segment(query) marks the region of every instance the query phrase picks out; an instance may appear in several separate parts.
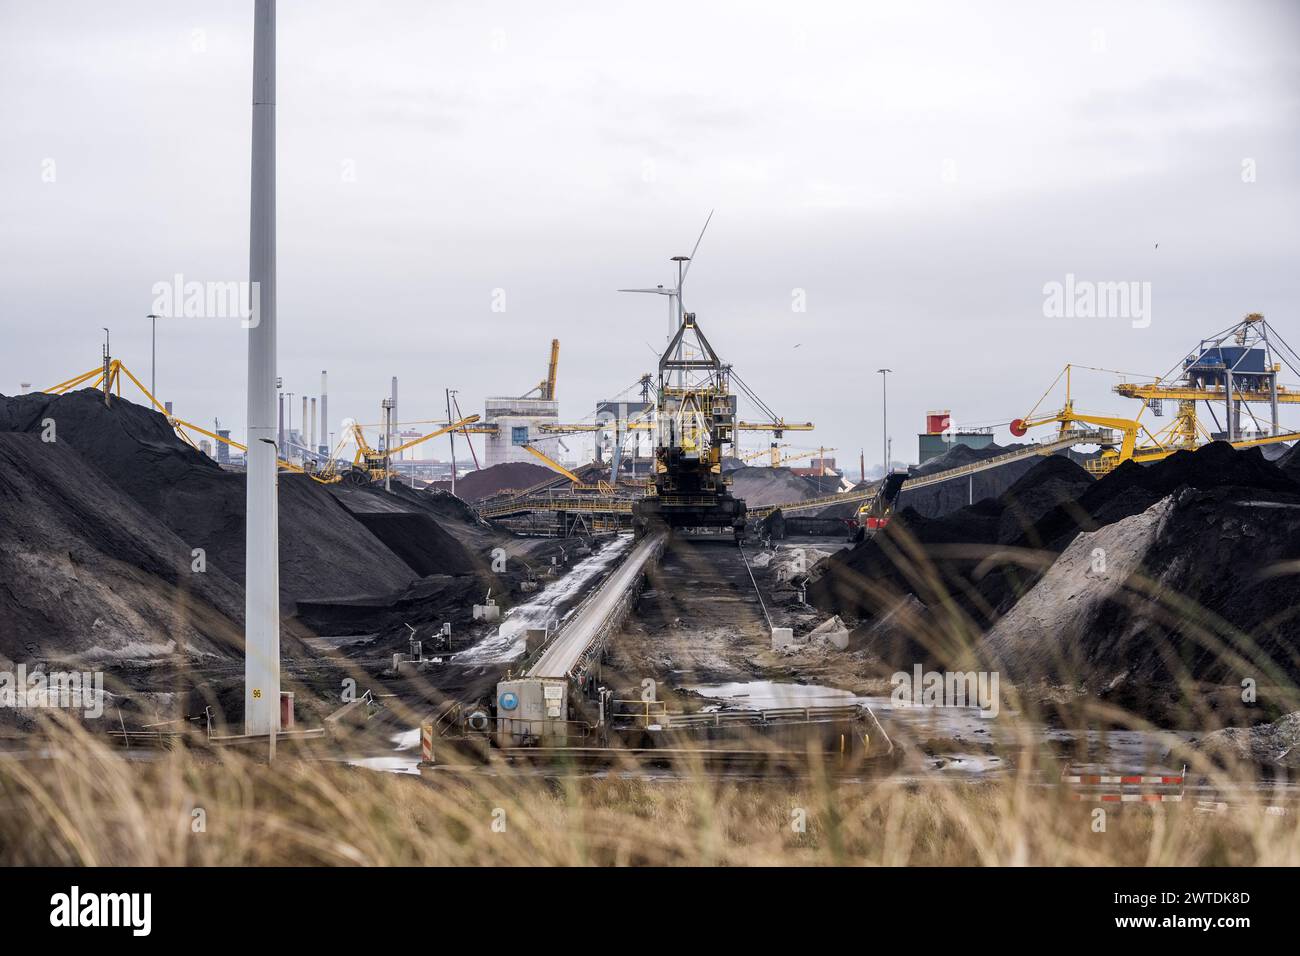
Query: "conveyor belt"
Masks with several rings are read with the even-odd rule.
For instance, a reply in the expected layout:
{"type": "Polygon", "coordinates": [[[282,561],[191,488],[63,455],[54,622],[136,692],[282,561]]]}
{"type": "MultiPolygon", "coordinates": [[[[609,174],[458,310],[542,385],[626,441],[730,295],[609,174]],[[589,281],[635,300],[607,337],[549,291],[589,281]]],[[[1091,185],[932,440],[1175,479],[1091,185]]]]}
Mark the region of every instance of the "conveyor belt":
{"type": "MultiPolygon", "coordinates": [[[[903,492],[1003,466],[1012,462],[1036,456],[1045,456],[1074,445],[1094,443],[1109,438],[1105,430],[1070,431],[1066,436],[1035,444],[1003,454],[932,474],[907,479],[903,486],[903,492]]],[[[838,494],[783,504],[750,509],[748,513],[751,519],[765,517],[779,510],[785,514],[838,504],[865,500],[875,497],[881,483],[877,482],[859,491],[838,494]]]]}
{"type": "Polygon", "coordinates": [[[648,536],[639,542],[624,561],[576,611],[538,658],[526,671],[524,676],[531,678],[567,678],[590,646],[601,638],[624,597],[636,584],[665,541],[666,535],[661,533],[648,536]]]}

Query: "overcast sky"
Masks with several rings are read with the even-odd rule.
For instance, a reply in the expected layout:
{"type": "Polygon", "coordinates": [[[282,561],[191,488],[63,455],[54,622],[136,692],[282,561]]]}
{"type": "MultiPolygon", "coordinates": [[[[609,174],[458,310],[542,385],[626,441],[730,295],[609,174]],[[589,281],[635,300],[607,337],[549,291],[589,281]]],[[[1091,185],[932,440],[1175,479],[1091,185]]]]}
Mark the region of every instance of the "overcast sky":
{"type": "MultiPolygon", "coordinates": [[[[444,387],[457,388],[465,411],[481,411],[484,396],[523,393],[544,376],[550,338],[562,340],[558,395],[564,420],[580,420],[653,367],[667,320],[660,298],[616,294],[617,287],[670,282],[670,255],[688,253],[710,208],[717,210],[686,287],[686,301],[722,355],[779,414],[819,425],[792,443],[838,447],[840,459],[881,460],[880,366],[890,366],[889,422],[896,459],[913,459],[925,411],[951,407],[958,422],[1001,424],[1026,412],[1066,362],[1155,375],[1167,370],[1201,338],[1259,310],[1300,348],[1300,5],[1292,3],[549,3],[283,2],[279,5],[278,174],[280,370],[288,392],[316,394],[321,368],[330,370],[332,431],[348,415],[375,423],[391,375],[400,376],[402,420],[441,416],[444,387]],[[1044,284],[1078,280],[1151,282],[1151,320],[1045,317],[1044,284]]],[[[97,364],[104,325],[113,329],[113,351],[147,382],[152,286],[177,274],[198,282],[247,279],[252,7],[249,2],[0,2],[0,280],[4,324],[0,392],[47,386],[97,364]]],[[[184,418],[244,428],[245,331],[228,319],[172,319],[159,323],[158,390],[184,418]]],[[[1076,377],[1078,407],[1134,413],[1102,373],[1076,377]]]]}

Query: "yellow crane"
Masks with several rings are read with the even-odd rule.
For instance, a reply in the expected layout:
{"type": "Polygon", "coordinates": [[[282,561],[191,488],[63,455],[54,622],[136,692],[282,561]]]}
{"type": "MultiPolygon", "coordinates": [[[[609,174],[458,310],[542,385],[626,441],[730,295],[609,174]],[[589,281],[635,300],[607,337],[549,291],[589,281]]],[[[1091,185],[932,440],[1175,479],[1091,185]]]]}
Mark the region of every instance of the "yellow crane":
{"type": "Polygon", "coordinates": [[[453,422],[448,423],[433,431],[383,451],[376,450],[368,443],[361,425],[353,421],[350,430],[357,448],[353,460],[355,480],[382,481],[388,476],[390,458],[422,443],[454,431],[465,429],[479,421],[480,416],[474,414],[453,422]]]}
{"type": "Polygon", "coordinates": [[[1110,430],[1111,434],[1103,436],[1103,450],[1098,458],[1086,463],[1089,471],[1098,474],[1105,474],[1117,467],[1120,462],[1132,459],[1136,451],[1139,431],[1146,431],[1145,427],[1137,420],[1075,412],[1071,390],[1072,366],[1067,364],[1028,414],[1010,422],[1010,432],[1017,437],[1023,437],[1029,429],[1048,424],[1058,424],[1058,436],[1065,439],[1072,430],[1072,425],[1084,424],[1110,430]],[[1066,384],[1065,404],[1058,412],[1037,416],[1038,408],[1063,377],[1066,384]]]}
{"type": "MultiPolygon", "coordinates": [[[[68,379],[45,390],[47,394],[62,395],[80,386],[102,389],[106,397],[115,393],[120,399],[122,378],[129,380],[148,401],[153,408],[164,415],[179,437],[193,448],[198,447],[188,433],[195,432],[242,453],[247,453],[246,445],[169,413],[166,408],[120,360],[106,356],[103,365],[68,379]]],[[[317,472],[284,459],[277,458],[278,467],[295,473],[304,474],[321,483],[331,483],[340,480],[334,472],[333,463],[342,445],[342,441],[324,470],[317,472]]]]}
{"type": "Polygon", "coordinates": [[[783,448],[789,448],[788,444],[774,444],[771,448],[747,453],[738,457],[740,461],[748,462],[764,457],[769,458],[769,467],[776,467],[811,456],[823,456],[829,452],[835,452],[836,448],[818,448],[792,451],[782,454],[779,450],[783,448]]]}
{"type": "Polygon", "coordinates": [[[540,460],[543,464],[567,478],[576,485],[583,484],[582,479],[576,474],[528,442],[523,442],[520,447],[540,460]]]}
{"type": "Polygon", "coordinates": [[[837,448],[830,448],[820,447],[820,448],[801,451],[784,455],[780,459],[779,464],[783,464],[789,462],[812,456],[817,456],[821,461],[821,474],[825,476],[825,453],[837,451],[837,448]]]}
{"type": "Polygon", "coordinates": [[[1057,423],[1059,438],[1068,437],[1072,424],[1079,423],[1113,430],[1114,434],[1102,442],[1102,454],[1084,464],[1095,475],[1105,475],[1125,461],[1153,462],[1181,450],[1192,450],[1209,441],[1223,439],[1238,448],[1300,440],[1300,432],[1282,428],[1277,420],[1279,405],[1300,403],[1300,394],[1276,382],[1283,365],[1274,356],[1282,356],[1294,373],[1299,359],[1256,312],[1231,327],[1204,341],[1163,377],[1152,376],[1150,381],[1122,382],[1114,386],[1115,393],[1144,403],[1135,418],[1086,414],[1075,411],[1071,390],[1073,365],[1066,365],[1029,414],[1010,423],[1011,434],[1021,437],[1032,427],[1057,423]],[[1145,411],[1160,415],[1166,399],[1178,405],[1171,424],[1153,431],[1141,420],[1145,411]],[[1065,382],[1065,405],[1054,414],[1036,415],[1038,408],[1063,377],[1065,382]],[[1222,406],[1225,418],[1218,434],[1210,432],[1197,417],[1197,402],[1204,402],[1218,425],[1213,408],[1222,406]],[[1272,418],[1262,425],[1250,408],[1252,404],[1269,404],[1272,418]],[[1243,429],[1240,421],[1244,410],[1252,423],[1243,429]]]}
{"type": "Polygon", "coordinates": [[[812,422],[796,423],[789,423],[781,418],[775,418],[769,423],[740,421],[735,424],[736,431],[767,431],[772,433],[774,439],[771,443],[768,452],[772,468],[778,466],[780,456],[778,439],[782,438],[786,431],[811,431],[815,427],[812,422]]]}
{"type": "Polygon", "coordinates": [[[556,399],[556,390],[560,344],[559,339],[553,339],[551,344],[547,375],[539,384],[524,394],[521,398],[530,398],[535,392],[541,400],[553,401],[556,399]]]}
{"type": "Polygon", "coordinates": [[[1156,416],[1162,415],[1166,400],[1175,404],[1176,411],[1170,424],[1155,433],[1160,446],[1174,449],[1191,449],[1221,436],[1239,448],[1293,439],[1294,432],[1280,428],[1279,405],[1300,403],[1300,394],[1277,382],[1283,364],[1276,360],[1291,351],[1259,313],[1250,313],[1234,325],[1202,342],[1167,374],[1148,382],[1122,382],[1114,386],[1116,394],[1143,402],[1142,412],[1149,410],[1156,416]],[[1210,431],[1198,417],[1198,405],[1202,401],[1218,429],[1218,435],[1210,431]],[[1250,406],[1266,405],[1271,409],[1267,423],[1262,425],[1250,406]],[[1225,419],[1220,425],[1214,409],[1221,408],[1225,419]],[[1250,420],[1243,429],[1241,419],[1243,410],[1250,420]]]}
{"type": "Polygon", "coordinates": [[[773,443],[772,447],[749,452],[735,456],[741,461],[747,463],[766,456],[770,461],[774,455],[781,449],[790,447],[788,443],[773,443]]]}

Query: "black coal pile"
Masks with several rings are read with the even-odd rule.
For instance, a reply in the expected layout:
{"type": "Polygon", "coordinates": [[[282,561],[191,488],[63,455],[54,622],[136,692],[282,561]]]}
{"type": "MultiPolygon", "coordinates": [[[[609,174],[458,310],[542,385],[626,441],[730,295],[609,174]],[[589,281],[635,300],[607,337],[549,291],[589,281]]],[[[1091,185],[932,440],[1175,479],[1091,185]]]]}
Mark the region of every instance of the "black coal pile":
{"type": "MultiPolygon", "coordinates": [[[[1286,475],[1296,481],[1300,481],[1300,441],[1285,450],[1273,460],[1277,467],[1286,475]]],[[[1276,448],[1282,446],[1272,446],[1276,448]]]]}
{"type": "Polygon", "coordinates": [[[9,661],[96,661],[101,663],[149,661],[179,655],[191,658],[234,656],[242,646],[243,593],[240,587],[215,567],[196,574],[189,544],[158,523],[152,515],[78,455],[67,441],[43,442],[38,435],[0,433],[0,638],[0,658],[9,661]]]}
{"type": "Polygon", "coordinates": [[[732,495],[745,500],[748,508],[757,508],[786,503],[795,503],[822,496],[836,493],[840,487],[841,480],[838,476],[814,477],[800,476],[787,467],[753,467],[743,466],[732,470],[728,473],[732,481],[732,495]]]}
{"type": "Polygon", "coordinates": [[[1145,466],[1129,463],[1096,482],[1063,458],[1047,458],[1004,495],[935,520],[904,510],[886,532],[822,563],[822,575],[809,589],[809,600],[822,609],[864,622],[859,637],[909,600],[918,630],[948,633],[963,629],[984,660],[1016,681],[1039,680],[1085,686],[1126,707],[1152,712],[1152,688],[1164,688],[1163,699],[1184,682],[1236,685],[1245,675],[1263,682],[1300,681],[1300,621],[1288,582],[1300,554],[1300,486],[1256,449],[1239,450],[1217,443],[1145,466]]]}
{"type": "MultiPolygon", "coordinates": [[[[465,501],[476,502],[500,494],[523,491],[549,479],[562,477],[553,470],[539,463],[525,462],[508,462],[477,470],[456,479],[455,494],[465,501]]],[[[451,492],[450,480],[432,483],[431,489],[451,492]]]]}
{"type": "MultiPolygon", "coordinates": [[[[161,414],[117,397],[106,408],[101,392],[87,389],[60,396],[35,394],[0,400],[0,430],[40,433],[46,420],[54,421],[58,443],[65,443],[192,548],[203,548],[209,568],[216,568],[235,581],[243,581],[245,482],[243,474],[226,470],[179,439],[161,414]]],[[[298,600],[386,594],[403,589],[419,575],[409,563],[393,551],[324,485],[300,475],[281,475],[279,485],[281,603],[289,608],[298,600]]],[[[448,567],[463,567],[463,555],[456,553],[450,556],[448,567]]]]}
{"type": "MultiPolygon", "coordinates": [[[[985,654],[1015,680],[1044,680],[1082,685],[1098,690],[1136,710],[1153,687],[1187,682],[1237,685],[1247,676],[1264,685],[1300,681],[1300,625],[1291,584],[1300,552],[1300,485],[1279,485],[1275,468],[1254,475],[1259,484],[1221,485],[1199,488],[1185,484],[1142,511],[1115,520],[1096,531],[1079,533],[1045,574],[988,633],[984,643],[985,654]]],[[[1252,467],[1240,463],[1227,471],[1250,472],[1252,467]]]]}
{"type": "Polygon", "coordinates": [[[1048,514],[1015,543],[1026,546],[1046,546],[1059,553],[1081,531],[1091,531],[1145,510],[1153,504],[1180,488],[1248,488],[1286,493],[1296,489],[1296,482],[1276,465],[1267,461],[1258,447],[1238,450],[1225,442],[1213,442],[1193,451],[1181,451],[1149,465],[1126,462],[1089,488],[1074,501],[1064,503],[1048,514]]]}
{"type": "Polygon", "coordinates": [[[421,577],[437,574],[450,575],[469,573],[475,570],[475,565],[459,542],[444,530],[428,514],[363,514],[356,516],[359,521],[421,577]]]}
{"type": "Polygon", "coordinates": [[[360,486],[340,482],[329,488],[336,499],[420,575],[469,573],[489,568],[491,548],[501,543],[503,535],[478,517],[466,503],[447,493],[414,490],[395,483],[388,492],[378,483],[360,486]]]}
{"type": "Polygon", "coordinates": [[[417,581],[398,594],[379,598],[365,597],[299,602],[297,610],[299,619],[323,636],[337,636],[387,634],[394,635],[404,643],[409,631],[406,625],[422,630],[421,638],[427,636],[444,622],[452,622],[455,635],[472,622],[472,605],[483,602],[492,584],[491,578],[481,575],[435,575],[417,581]]]}
{"type": "Polygon", "coordinates": [[[976,615],[991,619],[992,608],[980,597],[974,571],[1000,546],[1024,538],[1043,516],[1082,493],[1094,483],[1084,470],[1061,456],[1031,459],[1033,468],[998,497],[980,501],[941,517],[928,517],[908,507],[896,513],[886,531],[836,555],[819,565],[820,575],[809,587],[808,600],[820,609],[858,620],[869,620],[891,611],[905,595],[914,594],[929,608],[954,599],[967,602],[976,615]]]}

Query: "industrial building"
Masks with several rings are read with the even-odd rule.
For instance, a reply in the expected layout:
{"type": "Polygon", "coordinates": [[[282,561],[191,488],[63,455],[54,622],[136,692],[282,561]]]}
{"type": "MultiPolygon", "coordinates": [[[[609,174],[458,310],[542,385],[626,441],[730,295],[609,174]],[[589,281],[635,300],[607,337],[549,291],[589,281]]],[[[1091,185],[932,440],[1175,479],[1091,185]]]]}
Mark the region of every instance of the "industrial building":
{"type": "Polygon", "coordinates": [[[950,410],[929,411],[926,416],[926,430],[918,435],[918,463],[923,464],[927,461],[945,454],[957,445],[964,445],[974,450],[980,450],[993,444],[992,428],[963,428],[952,424],[950,410]]]}
{"type": "Polygon", "coordinates": [[[813,457],[807,467],[791,467],[790,470],[793,474],[805,477],[836,477],[840,474],[835,457],[813,457]]]}
{"type": "Polygon", "coordinates": [[[496,425],[496,431],[485,436],[485,467],[514,462],[535,462],[536,458],[524,448],[526,443],[555,436],[544,433],[539,426],[558,423],[558,402],[550,399],[509,397],[490,397],[485,400],[484,418],[487,425],[496,425]]]}
{"type": "Polygon", "coordinates": [[[536,462],[536,456],[527,450],[531,443],[550,438],[558,441],[558,437],[542,429],[544,425],[555,426],[559,423],[556,389],[560,343],[556,338],[551,344],[547,376],[523,396],[513,397],[489,397],[485,399],[484,426],[480,431],[485,434],[485,467],[514,462],[536,462]]]}

